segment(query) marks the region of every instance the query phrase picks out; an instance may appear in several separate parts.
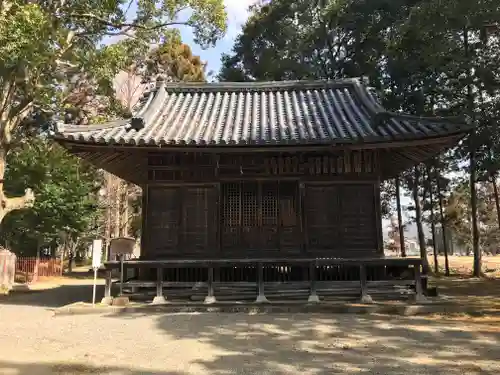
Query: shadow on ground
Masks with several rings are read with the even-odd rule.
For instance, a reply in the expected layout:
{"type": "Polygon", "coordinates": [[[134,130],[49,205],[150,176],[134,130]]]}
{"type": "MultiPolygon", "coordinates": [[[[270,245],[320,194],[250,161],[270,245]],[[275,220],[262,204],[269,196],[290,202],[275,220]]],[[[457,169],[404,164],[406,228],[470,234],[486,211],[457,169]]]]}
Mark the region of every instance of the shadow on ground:
{"type": "MultiPolygon", "coordinates": [[[[92,298],[93,288],[92,284],[77,284],[73,285],[62,285],[51,289],[17,292],[13,292],[6,296],[0,296],[0,304],[10,305],[37,306],[51,308],[57,308],[66,305],[78,302],[92,302],[92,298]]],[[[102,298],[104,294],[104,287],[98,284],[96,292],[96,301],[99,302],[102,298]]]]}
{"type": "Polygon", "coordinates": [[[35,363],[21,364],[10,362],[0,361],[0,374],[11,375],[81,375],[85,374],[114,375],[118,374],[123,375],[185,375],[184,373],[176,372],[171,372],[151,371],[140,369],[133,369],[122,367],[97,367],[80,364],[39,364],[35,363]]]}
{"type": "Polygon", "coordinates": [[[446,278],[438,278],[433,281],[438,286],[440,293],[454,297],[463,297],[475,296],[496,298],[496,299],[500,298],[500,279],[472,278],[465,279],[461,278],[446,278]]]}
{"type": "MultiPolygon", "coordinates": [[[[193,339],[211,347],[220,355],[207,359],[198,359],[192,362],[205,368],[208,374],[333,374],[404,374],[491,375],[500,373],[500,337],[499,320],[493,325],[478,326],[473,328],[450,322],[420,318],[381,316],[281,314],[268,315],[220,314],[181,314],[167,316],[157,315],[157,327],[174,340],[193,339]]],[[[132,320],[138,316],[128,315],[132,320]]]]}
{"type": "MultiPolygon", "coordinates": [[[[75,357],[77,353],[87,353],[104,366],[58,364],[16,363],[0,360],[0,373],[8,375],[67,375],[87,374],[120,375],[177,375],[206,374],[215,375],[238,374],[258,375],[265,374],[285,375],[368,374],[393,375],[492,375],[500,373],[500,318],[453,321],[435,318],[365,315],[291,314],[273,314],[251,315],[239,313],[171,314],[132,313],[127,312],[89,318],[75,316],[39,319],[38,327],[54,326],[37,333],[46,345],[56,345],[70,328],[74,339],[58,344],[57,361],[75,357]],[[104,352],[118,354],[124,347],[130,348],[114,363],[120,366],[108,367],[102,356],[104,352]],[[186,373],[147,370],[147,367],[165,369],[169,364],[171,369],[181,368],[186,373]],[[105,346],[96,346],[99,340],[104,342],[105,346]]],[[[15,294],[0,302],[16,305],[55,307],[78,301],[91,301],[93,285],[65,285],[41,293],[15,294]]],[[[97,299],[101,299],[103,287],[99,286],[97,299]]],[[[26,315],[32,316],[34,309],[27,309],[26,315]]],[[[32,342],[26,340],[26,349],[32,342]]]]}

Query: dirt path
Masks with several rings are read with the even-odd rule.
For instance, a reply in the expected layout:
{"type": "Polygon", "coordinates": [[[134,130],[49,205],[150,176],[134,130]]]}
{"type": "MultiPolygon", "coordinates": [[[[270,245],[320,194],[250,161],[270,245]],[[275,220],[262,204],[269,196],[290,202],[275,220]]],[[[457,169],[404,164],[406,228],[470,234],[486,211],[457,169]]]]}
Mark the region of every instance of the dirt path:
{"type": "Polygon", "coordinates": [[[62,316],[54,317],[51,308],[82,300],[90,301],[92,293],[91,279],[66,281],[61,286],[41,292],[14,295],[0,301],[0,375],[69,375],[80,374],[133,375],[264,374],[288,375],[347,374],[414,375],[491,375],[500,373],[500,318],[422,318],[348,315],[296,314],[251,315],[239,314],[160,314],[152,315],[130,314],[62,316]]]}
{"type": "MultiPolygon", "coordinates": [[[[40,306],[54,308],[81,301],[88,302],[92,302],[93,279],[89,277],[82,277],[80,278],[54,278],[33,284],[30,291],[17,292],[13,292],[7,297],[0,297],[0,304],[9,305],[40,306]]],[[[104,291],[103,289],[104,281],[100,279],[97,280],[96,299],[98,302],[102,298],[104,291]]]]}
{"type": "Polygon", "coordinates": [[[500,373],[500,322],[496,320],[485,323],[399,317],[340,315],[289,315],[202,314],[81,316],[54,317],[47,308],[18,305],[0,305],[0,374],[13,375],[64,375],[84,374],[135,375],[262,374],[291,375],[344,374],[417,375],[466,374],[491,375],[500,373]]]}

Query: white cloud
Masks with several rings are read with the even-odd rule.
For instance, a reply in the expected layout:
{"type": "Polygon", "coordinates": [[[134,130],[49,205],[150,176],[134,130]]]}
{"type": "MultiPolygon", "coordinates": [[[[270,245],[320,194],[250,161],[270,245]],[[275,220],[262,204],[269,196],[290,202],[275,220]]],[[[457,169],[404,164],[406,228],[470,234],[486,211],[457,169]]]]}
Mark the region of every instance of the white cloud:
{"type": "Polygon", "coordinates": [[[249,7],[256,3],[260,0],[224,0],[224,4],[226,8],[228,15],[228,29],[227,33],[226,38],[233,39],[238,34],[249,15],[249,7]]]}

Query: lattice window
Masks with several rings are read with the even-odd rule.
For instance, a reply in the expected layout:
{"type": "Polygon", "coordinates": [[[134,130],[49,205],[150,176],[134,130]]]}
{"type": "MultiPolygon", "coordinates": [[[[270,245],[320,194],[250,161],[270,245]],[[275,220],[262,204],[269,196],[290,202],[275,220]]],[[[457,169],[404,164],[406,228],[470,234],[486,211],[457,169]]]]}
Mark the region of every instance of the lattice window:
{"type": "Polygon", "coordinates": [[[279,183],[275,182],[262,183],[262,193],[261,210],[262,226],[278,226],[279,205],[278,184],[279,183]]]}
{"type": "Polygon", "coordinates": [[[222,185],[222,221],[223,225],[228,226],[239,226],[241,222],[240,217],[241,198],[240,183],[231,183],[222,185]]]}
{"type": "Polygon", "coordinates": [[[257,184],[253,183],[242,183],[242,193],[241,218],[243,227],[255,227],[259,226],[259,205],[258,188],[257,184]]]}
{"type": "Polygon", "coordinates": [[[298,217],[298,187],[296,182],[280,183],[276,181],[259,183],[253,182],[243,182],[236,184],[222,184],[222,226],[221,230],[222,240],[222,246],[225,251],[231,251],[240,252],[246,249],[267,251],[279,249],[283,247],[292,248],[300,251],[301,244],[300,227],[298,217]]]}
{"type": "Polygon", "coordinates": [[[280,216],[280,225],[283,227],[298,226],[298,210],[297,203],[298,187],[296,183],[281,183],[280,186],[280,191],[279,200],[280,204],[279,208],[280,216]]]}

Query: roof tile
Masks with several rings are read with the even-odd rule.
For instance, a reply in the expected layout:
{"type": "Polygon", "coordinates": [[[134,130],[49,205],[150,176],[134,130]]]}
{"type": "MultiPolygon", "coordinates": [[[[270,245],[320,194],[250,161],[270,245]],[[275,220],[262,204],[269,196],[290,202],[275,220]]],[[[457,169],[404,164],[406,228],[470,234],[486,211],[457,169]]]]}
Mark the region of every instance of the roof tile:
{"type": "Polygon", "coordinates": [[[433,137],[464,132],[471,128],[465,122],[434,118],[426,118],[386,112],[368,88],[357,79],[336,81],[302,81],[194,84],[190,83],[162,84],[146,94],[141,103],[141,107],[132,120],[120,120],[105,124],[85,126],[60,126],[55,137],[61,140],[107,144],[112,143],[137,145],[207,145],[284,144],[311,144],[373,142],[433,137]]]}

